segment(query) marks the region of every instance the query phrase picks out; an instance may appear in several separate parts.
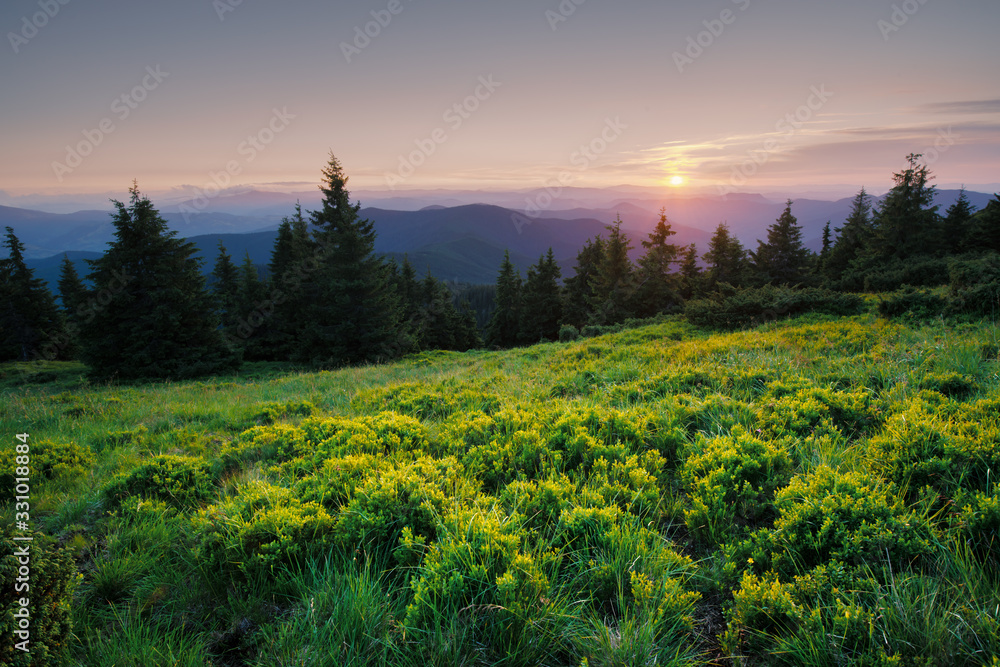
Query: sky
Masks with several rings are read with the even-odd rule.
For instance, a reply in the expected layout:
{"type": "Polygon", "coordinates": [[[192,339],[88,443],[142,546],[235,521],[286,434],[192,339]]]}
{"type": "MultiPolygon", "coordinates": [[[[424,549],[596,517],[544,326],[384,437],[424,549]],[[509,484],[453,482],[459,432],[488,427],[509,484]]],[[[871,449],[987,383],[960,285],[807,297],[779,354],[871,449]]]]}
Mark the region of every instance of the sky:
{"type": "Polygon", "coordinates": [[[12,196],[110,192],[124,198],[134,178],[144,192],[213,194],[217,188],[250,186],[291,191],[315,186],[331,152],[339,159],[353,187],[369,190],[472,189],[636,185],[693,193],[829,191],[846,196],[862,186],[884,193],[910,153],[923,153],[939,187],[963,185],[986,192],[1000,188],[1000,39],[1000,3],[995,0],[718,0],[682,3],[646,0],[290,0],[278,3],[261,0],[5,0],[0,9],[0,83],[0,193],[12,196]]]}

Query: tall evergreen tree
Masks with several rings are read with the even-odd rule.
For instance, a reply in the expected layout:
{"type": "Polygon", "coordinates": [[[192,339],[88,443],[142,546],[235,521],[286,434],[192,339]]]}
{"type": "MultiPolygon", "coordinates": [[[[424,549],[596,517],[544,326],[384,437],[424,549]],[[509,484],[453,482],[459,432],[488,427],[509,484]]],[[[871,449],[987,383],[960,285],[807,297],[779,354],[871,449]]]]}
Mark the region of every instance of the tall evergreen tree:
{"type": "Polygon", "coordinates": [[[212,284],[211,288],[219,308],[220,319],[227,334],[231,336],[240,316],[238,305],[239,299],[239,293],[238,270],[221,239],[218,244],[219,250],[212,273],[212,284]]]}
{"type": "Polygon", "coordinates": [[[811,253],[802,243],[802,229],[791,212],[792,201],[788,200],[784,210],[775,223],[768,228],[767,242],[759,241],[757,251],[751,253],[752,266],[755,274],[755,279],[759,284],[782,285],[795,285],[803,282],[809,273],[811,261],[811,253]]]}
{"type": "Polygon", "coordinates": [[[612,324],[620,322],[631,316],[631,299],[635,286],[635,271],[628,254],[632,247],[631,242],[621,229],[622,221],[619,215],[612,224],[606,227],[609,233],[604,245],[604,256],[591,283],[593,291],[592,302],[593,313],[591,319],[596,324],[612,324]]]}
{"type": "Polygon", "coordinates": [[[680,284],[679,293],[684,300],[690,300],[701,296],[703,284],[703,273],[699,264],[696,244],[692,243],[685,250],[680,266],[680,284]]]}
{"type": "Polygon", "coordinates": [[[706,287],[711,290],[721,283],[739,287],[745,284],[748,271],[747,253],[742,244],[736,237],[731,235],[727,223],[720,223],[709,243],[708,249],[701,259],[707,264],[706,287]]]}
{"type": "Polygon", "coordinates": [[[500,270],[496,286],[496,307],[486,330],[485,343],[491,346],[506,348],[515,346],[519,340],[522,303],[522,283],[520,275],[515,268],[510,260],[509,251],[505,251],[505,255],[500,270]]]}
{"type": "Polygon", "coordinates": [[[323,250],[311,236],[300,204],[296,203],[294,216],[282,218],[268,268],[270,294],[273,301],[273,313],[266,328],[266,344],[269,356],[274,359],[288,360],[300,354],[302,336],[308,325],[307,317],[311,306],[318,294],[317,275],[323,256],[323,250]]]}
{"type": "MultiPolygon", "coordinates": [[[[321,210],[311,212],[315,240],[324,250],[322,266],[316,271],[316,292],[314,302],[309,304],[307,324],[297,351],[298,358],[325,364],[337,365],[386,360],[401,354],[404,348],[400,327],[400,312],[388,265],[374,250],[375,232],[373,222],[359,217],[360,204],[351,205],[347,188],[347,179],[337,158],[331,154],[328,164],[323,171],[323,183],[320,188],[324,195],[321,210]]],[[[306,296],[312,300],[313,295],[307,292],[306,296]]]]}
{"type": "Polygon", "coordinates": [[[113,295],[82,328],[82,358],[89,365],[91,375],[97,378],[145,379],[194,377],[234,368],[238,361],[225,345],[193,243],[177,239],[148,198],[140,195],[137,185],[132,184],[129,206],[113,199],[117,212],[113,217],[115,239],[101,258],[89,262],[92,268],[89,278],[96,294],[113,295]]]}
{"type": "Polygon", "coordinates": [[[831,221],[827,221],[823,228],[822,237],[822,242],[821,251],[815,267],[817,273],[820,274],[824,273],[826,263],[829,257],[832,246],[831,221]]]}
{"type": "Polygon", "coordinates": [[[520,339],[526,343],[534,343],[540,340],[557,340],[562,316],[562,298],[559,283],[561,271],[554,257],[551,246],[546,255],[540,257],[538,264],[529,268],[523,294],[520,339]]]}
{"type": "Polygon", "coordinates": [[[969,233],[967,237],[966,247],[970,250],[981,252],[995,252],[1000,253],[1000,194],[996,194],[994,198],[988,202],[986,207],[975,214],[969,224],[969,233]]]}
{"type": "Polygon", "coordinates": [[[57,284],[63,309],[68,318],[75,317],[85,306],[89,293],[72,262],[65,253],[60,265],[60,276],[57,284]]]}
{"type": "Polygon", "coordinates": [[[60,276],[58,282],[58,287],[63,315],[66,321],[67,347],[67,357],[76,358],[79,354],[79,344],[80,324],[89,299],[89,292],[80,278],[72,261],[64,254],[60,267],[60,276]]]}
{"type": "Polygon", "coordinates": [[[578,252],[574,275],[565,280],[563,320],[567,323],[579,328],[588,323],[593,317],[594,287],[600,267],[604,263],[605,251],[605,242],[602,236],[598,236],[587,241],[582,249],[578,252]]]}
{"type": "Polygon", "coordinates": [[[935,187],[928,184],[932,178],[926,165],[920,163],[921,154],[911,154],[907,156],[908,168],[894,175],[894,186],[885,197],[875,214],[873,222],[874,234],[867,253],[875,260],[884,260],[892,258],[906,259],[913,256],[941,254],[941,230],[937,207],[933,205],[935,187]]]}
{"type": "Polygon", "coordinates": [[[665,209],[661,209],[658,223],[647,239],[641,242],[646,251],[639,260],[636,275],[636,286],[632,296],[632,313],[640,317],[650,317],[678,306],[681,300],[678,292],[679,286],[679,276],[672,271],[673,265],[677,263],[681,248],[666,241],[675,234],[666,215],[665,209]]]}
{"type": "Polygon", "coordinates": [[[6,227],[4,246],[9,251],[9,257],[0,261],[0,360],[31,361],[41,359],[50,360],[67,358],[71,350],[65,327],[65,321],[58,309],[53,296],[43,280],[35,277],[33,270],[27,267],[24,258],[24,246],[15,235],[12,227],[6,227]]]}
{"type": "Polygon", "coordinates": [[[948,254],[954,254],[975,249],[966,247],[965,243],[970,231],[970,224],[976,209],[968,199],[963,186],[956,201],[947,211],[942,224],[943,230],[942,244],[948,254]]]}
{"type": "Polygon", "coordinates": [[[260,271],[247,252],[239,268],[235,306],[239,319],[237,331],[242,341],[245,358],[252,360],[274,359],[274,355],[267,344],[272,338],[268,329],[274,322],[274,299],[268,298],[267,286],[260,276],[260,271]]]}
{"type": "Polygon", "coordinates": [[[840,283],[851,265],[867,246],[873,233],[872,224],[872,210],[871,199],[863,186],[852,202],[852,208],[843,227],[834,229],[838,235],[824,263],[823,269],[828,282],[839,288],[860,289],[863,285],[856,281],[844,285],[840,283]]]}

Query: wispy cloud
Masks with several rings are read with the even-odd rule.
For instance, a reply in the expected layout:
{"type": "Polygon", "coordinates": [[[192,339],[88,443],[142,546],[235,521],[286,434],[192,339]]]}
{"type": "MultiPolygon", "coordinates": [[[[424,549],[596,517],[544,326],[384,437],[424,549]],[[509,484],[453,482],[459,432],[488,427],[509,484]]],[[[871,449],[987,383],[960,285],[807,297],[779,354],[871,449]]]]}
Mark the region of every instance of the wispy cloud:
{"type": "Polygon", "coordinates": [[[987,114],[1000,113],[1000,99],[961,101],[929,103],[917,106],[911,110],[913,113],[928,114],[987,114]]]}

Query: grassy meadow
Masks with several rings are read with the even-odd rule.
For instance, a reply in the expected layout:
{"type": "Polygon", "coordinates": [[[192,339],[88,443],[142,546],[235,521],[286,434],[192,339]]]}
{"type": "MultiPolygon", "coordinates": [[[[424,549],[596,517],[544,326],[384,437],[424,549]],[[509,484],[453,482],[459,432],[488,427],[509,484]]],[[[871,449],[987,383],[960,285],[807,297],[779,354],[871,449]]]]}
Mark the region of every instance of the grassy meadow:
{"type": "MultiPolygon", "coordinates": [[[[32,620],[35,664],[176,666],[375,665],[405,666],[996,665],[1000,662],[1000,333],[995,324],[908,323],[864,315],[844,318],[810,315],[734,333],[717,333],[674,319],[605,336],[499,352],[427,353],[389,365],[319,372],[250,364],[238,375],[193,382],[114,386],[88,383],[77,363],[0,367],[4,554],[13,553],[15,434],[29,433],[31,449],[31,525],[37,536],[32,596],[46,596],[32,620]]],[[[29,665],[5,637],[0,662],[29,665]]],[[[6,589],[16,567],[2,569],[6,589]]]]}

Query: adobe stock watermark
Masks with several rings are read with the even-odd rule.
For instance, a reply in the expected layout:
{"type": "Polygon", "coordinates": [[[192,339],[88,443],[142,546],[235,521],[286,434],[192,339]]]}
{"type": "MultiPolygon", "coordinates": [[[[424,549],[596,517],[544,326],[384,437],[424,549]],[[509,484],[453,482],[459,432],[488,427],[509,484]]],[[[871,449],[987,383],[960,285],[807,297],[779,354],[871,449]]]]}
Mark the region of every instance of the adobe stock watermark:
{"type": "Polygon", "coordinates": [[[905,0],[900,4],[892,4],[892,11],[888,20],[882,19],[878,20],[876,24],[882,35],[885,42],[888,42],[891,34],[899,31],[919,10],[929,0],[905,0]]]}
{"type": "MultiPolygon", "coordinates": [[[[734,10],[726,8],[722,11],[717,19],[705,20],[702,23],[706,29],[693,36],[688,36],[687,45],[683,52],[677,50],[672,54],[679,73],[683,73],[685,68],[693,63],[722,36],[727,27],[735,23],[738,15],[734,10]]],[[[750,0],[730,0],[733,4],[737,6],[740,11],[745,11],[751,4],[750,0]]]]}
{"type": "Polygon", "coordinates": [[[760,149],[747,150],[747,159],[740,164],[733,167],[729,183],[718,187],[720,196],[724,198],[746,184],[748,180],[757,174],[760,168],[769,162],[773,155],[782,151],[790,139],[807,123],[813,119],[816,113],[835,95],[823,85],[811,87],[807,102],[775,122],[775,131],[780,135],[766,137],[760,149]]]}
{"type": "MultiPolygon", "coordinates": [[[[413,140],[417,148],[406,155],[400,155],[397,172],[385,172],[386,187],[393,190],[416,172],[437,150],[439,146],[447,142],[449,138],[448,130],[439,126],[431,132],[427,138],[413,140]]],[[[503,84],[495,81],[492,74],[478,77],[478,84],[473,93],[446,109],[441,117],[452,133],[456,131],[479,109],[483,102],[488,101],[503,84]]]]}
{"type": "Polygon", "coordinates": [[[15,54],[19,53],[22,46],[26,45],[32,39],[57,15],[62,7],[68,4],[71,0],[39,0],[37,4],[41,11],[35,12],[31,16],[25,15],[21,20],[20,30],[16,32],[11,31],[6,34],[15,54]]]}
{"type": "Polygon", "coordinates": [[[569,186],[577,179],[578,175],[588,170],[597,159],[607,151],[611,144],[617,141],[628,127],[618,116],[613,119],[607,117],[602,131],[590,141],[584,144],[571,154],[569,161],[571,166],[576,167],[575,173],[567,169],[562,171],[553,179],[545,184],[544,190],[533,197],[526,197],[525,202],[524,214],[514,212],[511,216],[511,220],[519,234],[523,233],[523,227],[534,223],[532,218],[536,218],[553,204],[555,200],[562,196],[563,189],[569,186]]]}
{"type": "Polygon", "coordinates": [[[195,197],[179,205],[179,209],[186,223],[191,224],[190,215],[202,212],[209,207],[211,197],[217,196],[232,183],[232,179],[242,173],[243,169],[248,165],[289,126],[296,115],[288,112],[287,107],[281,109],[273,108],[271,118],[259,131],[246,137],[237,147],[236,153],[245,159],[241,161],[234,159],[227,161],[222,171],[209,171],[209,182],[202,188],[195,188],[195,197]]]}
{"type": "Polygon", "coordinates": [[[953,131],[953,127],[949,125],[947,128],[939,128],[933,145],[924,149],[921,153],[925,165],[930,166],[939,160],[952,146],[956,145],[961,136],[953,131]]]}
{"type": "Polygon", "coordinates": [[[212,4],[220,21],[223,22],[227,13],[234,12],[238,7],[242,5],[243,0],[213,0],[212,4]]]}
{"type": "Polygon", "coordinates": [[[362,26],[356,26],[354,30],[354,36],[352,41],[342,41],[339,46],[348,64],[352,63],[352,58],[361,54],[363,50],[370,46],[373,40],[379,37],[384,29],[388,28],[394,17],[402,13],[405,8],[401,0],[390,0],[385,8],[380,10],[372,10],[370,13],[373,19],[362,26]]]}
{"type": "MultiPolygon", "coordinates": [[[[101,145],[106,137],[115,131],[116,127],[114,119],[106,116],[92,129],[82,130],[83,139],[75,144],[66,146],[66,154],[63,162],[53,161],[51,165],[57,180],[61,183],[66,175],[71,173],[82,164],[85,158],[92,154],[97,147],[101,145]]],[[[146,74],[138,85],[115,98],[110,105],[110,110],[120,122],[124,122],[132,113],[170,74],[161,70],[159,65],[146,67],[146,74]]]]}
{"type": "Polygon", "coordinates": [[[584,4],[587,0],[561,0],[555,10],[546,10],[545,17],[552,31],[555,32],[559,24],[568,20],[576,11],[578,7],[584,4]]]}

